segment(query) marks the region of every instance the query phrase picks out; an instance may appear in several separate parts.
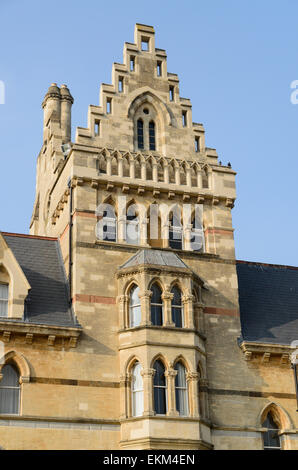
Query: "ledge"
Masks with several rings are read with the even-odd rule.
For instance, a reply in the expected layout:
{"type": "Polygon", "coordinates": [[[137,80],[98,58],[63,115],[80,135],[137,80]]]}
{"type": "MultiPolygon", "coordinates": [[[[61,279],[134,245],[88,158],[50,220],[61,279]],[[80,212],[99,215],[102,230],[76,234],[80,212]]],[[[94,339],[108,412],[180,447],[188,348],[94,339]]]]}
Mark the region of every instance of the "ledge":
{"type": "Polygon", "coordinates": [[[12,319],[0,319],[0,338],[6,343],[10,342],[12,334],[23,335],[27,344],[32,344],[35,337],[41,337],[46,338],[49,346],[54,346],[55,340],[59,338],[69,339],[68,347],[76,347],[78,339],[82,331],[82,327],[75,327],[61,326],[38,324],[32,324],[34,323],[16,321],[12,319]]]}
{"type": "Polygon", "coordinates": [[[281,363],[286,365],[290,363],[290,356],[294,349],[289,345],[285,345],[270,343],[266,343],[246,341],[243,341],[239,343],[240,350],[241,349],[245,356],[245,360],[249,361],[255,356],[263,356],[261,361],[265,363],[270,361],[271,356],[280,357],[281,363]]]}

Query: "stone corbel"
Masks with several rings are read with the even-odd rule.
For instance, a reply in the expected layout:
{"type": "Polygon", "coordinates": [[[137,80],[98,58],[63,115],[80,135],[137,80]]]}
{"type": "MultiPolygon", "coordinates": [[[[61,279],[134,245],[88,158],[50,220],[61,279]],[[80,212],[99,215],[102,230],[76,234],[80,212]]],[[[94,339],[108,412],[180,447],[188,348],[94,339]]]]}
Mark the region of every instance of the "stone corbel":
{"type": "Polygon", "coordinates": [[[25,339],[26,344],[32,344],[34,335],[31,333],[27,333],[25,339]]]}
{"type": "Polygon", "coordinates": [[[175,196],[175,192],[171,191],[169,191],[168,194],[168,199],[173,199],[175,196]]]}
{"type": "Polygon", "coordinates": [[[106,187],[107,191],[111,191],[114,187],[114,184],[112,182],[108,181],[106,187]]]}
{"type": "Polygon", "coordinates": [[[232,209],[234,207],[234,203],[233,199],[227,198],[225,203],[226,207],[228,207],[232,209]]]}
{"type": "Polygon", "coordinates": [[[78,345],[77,344],[78,338],[76,337],[70,337],[69,340],[69,347],[74,348],[78,345]]]}
{"type": "Polygon", "coordinates": [[[271,353],[270,352],[266,352],[263,354],[262,361],[262,362],[267,363],[271,360],[270,359],[271,353]]]}
{"type": "Polygon", "coordinates": [[[49,335],[48,338],[48,345],[50,346],[54,346],[55,341],[56,337],[57,336],[51,335],[49,335]]]}
{"type": "Polygon", "coordinates": [[[197,203],[199,204],[203,204],[205,199],[203,195],[199,195],[197,199],[197,203]]]}
{"type": "Polygon", "coordinates": [[[215,196],[214,196],[212,200],[213,205],[218,205],[219,203],[219,198],[215,196]]]}
{"type": "Polygon", "coordinates": [[[11,337],[11,332],[9,331],[4,331],[2,336],[3,342],[8,343],[10,341],[11,337]]]}

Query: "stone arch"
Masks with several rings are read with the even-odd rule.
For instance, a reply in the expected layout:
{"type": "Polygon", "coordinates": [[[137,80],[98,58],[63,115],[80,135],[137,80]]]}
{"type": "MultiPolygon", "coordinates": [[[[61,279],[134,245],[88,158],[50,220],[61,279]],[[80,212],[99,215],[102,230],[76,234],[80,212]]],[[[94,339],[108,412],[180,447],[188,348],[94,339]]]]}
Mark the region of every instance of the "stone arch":
{"type": "Polygon", "coordinates": [[[152,368],[153,370],[154,363],[159,360],[164,365],[165,369],[166,372],[170,367],[169,361],[166,358],[162,353],[157,353],[152,359],[150,363],[150,368],[152,368]]]}
{"type": "Polygon", "coordinates": [[[29,364],[26,358],[21,354],[13,350],[11,350],[4,354],[0,360],[0,381],[2,377],[2,376],[1,372],[4,365],[10,363],[14,363],[16,367],[17,367],[20,374],[20,383],[26,383],[30,382],[31,373],[29,364]]]}
{"type": "Polygon", "coordinates": [[[185,368],[185,369],[187,373],[191,370],[189,365],[187,361],[182,354],[179,354],[175,359],[173,362],[172,367],[174,369],[176,364],[180,362],[185,368]]]}
{"type": "Polygon", "coordinates": [[[294,427],[293,423],[289,415],[281,405],[274,403],[276,402],[271,402],[264,407],[260,413],[257,420],[257,424],[258,426],[262,425],[266,418],[269,412],[272,416],[274,421],[280,430],[281,429],[293,429],[294,427]]]}

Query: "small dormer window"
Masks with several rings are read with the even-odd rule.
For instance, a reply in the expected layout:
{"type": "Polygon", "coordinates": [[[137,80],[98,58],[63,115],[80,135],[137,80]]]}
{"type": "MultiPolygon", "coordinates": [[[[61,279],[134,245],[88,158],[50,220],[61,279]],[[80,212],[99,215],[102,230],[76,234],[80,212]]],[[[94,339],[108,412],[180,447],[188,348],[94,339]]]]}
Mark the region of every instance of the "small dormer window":
{"type": "Polygon", "coordinates": [[[0,317],[7,317],[8,315],[8,296],[9,288],[8,284],[4,284],[0,283],[0,317]]]}
{"type": "Polygon", "coordinates": [[[118,84],[118,91],[119,93],[123,93],[123,82],[124,84],[123,79],[123,77],[119,77],[118,84]]]}

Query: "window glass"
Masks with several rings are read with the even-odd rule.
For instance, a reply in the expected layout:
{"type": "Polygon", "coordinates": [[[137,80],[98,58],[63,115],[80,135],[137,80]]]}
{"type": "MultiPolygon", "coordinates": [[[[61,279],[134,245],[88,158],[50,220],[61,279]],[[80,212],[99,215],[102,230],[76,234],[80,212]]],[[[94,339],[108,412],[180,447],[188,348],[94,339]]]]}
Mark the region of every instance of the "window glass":
{"type": "Polygon", "coordinates": [[[176,404],[176,408],[180,415],[184,416],[188,416],[188,395],[186,377],[186,371],[184,366],[179,361],[175,366],[175,370],[177,370],[177,374],[175,378],[175,388],[176,404]]]}
{"type": "Polygon", "coordinates": [[[7,364],[3,366],[1,373],[4,375],[0,382],[0,414],[19,414],[19,393],[20,389],[19,380],[19,375],[15,367],[11,364],[7,364]]]}
{"type": "Polygon", "coordinates": [[[151,289],[152,293],[151,302],[151,323],[154,325],[160,326],[164,323],[163,322],[162,297],[161,299],[162,292],[159,286],[156,283],[152,285],[151,289]]]}
{"type": "Polygon", "coordinates": [[[0,284],[0,317],[7,317],[8,313],[8,292],[9,288],[8,284],[0,284]]]}
{"type": "Polygon", "coordinates": [[[141,307],[140,303],[139,294],[140,290],[138,286],[133,286],[130,292],[130,327],[132,327],[139,326],[141,322],[141,307]]]}
{"type": "Polygon", "coordinates": [[[155,369],[154,382],[154,409],[157,414],[166,414],[167,410],[166,391],[167,386],[166,384],[165,369],[162,362],[158,360],[154,364],[153,368],[155,369]]]}
{"type": "Polygon", "coordinates": [[[134,366],[132,370],[132,416],[141,416],[143,413],[144,408],[143,399],[143,379],[141,373],[142,369],[141,365],[138,361],[134,366]]]}
{"type": "Polygon", "coordinates": [[[171,293],[175,295],[174,296],[172,300],[172,320],[174,323],[176,327],[183,327],[183,315],[182,306],[181,293],[180,289],[176,286],[174,286],[171,291],[171,293]]]}

